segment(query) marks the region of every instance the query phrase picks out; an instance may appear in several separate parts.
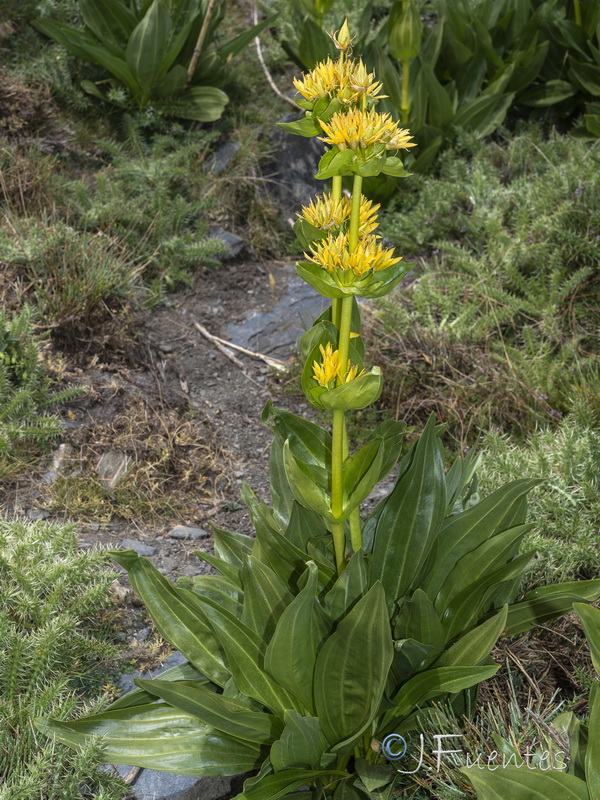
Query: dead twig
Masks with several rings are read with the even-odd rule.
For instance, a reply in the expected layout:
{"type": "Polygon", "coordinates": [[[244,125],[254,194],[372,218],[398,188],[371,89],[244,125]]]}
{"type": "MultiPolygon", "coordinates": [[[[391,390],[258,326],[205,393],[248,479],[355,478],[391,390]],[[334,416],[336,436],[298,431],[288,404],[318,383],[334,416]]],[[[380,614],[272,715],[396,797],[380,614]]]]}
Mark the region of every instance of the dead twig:
{"type": "Polygon", "coordinates": [[[209,2],[206,13],[193,53],[187,72],[187,77],[186,88],[190,85],[198,62],[207,33],[216,0],[209,0],[209,2]]]}
{"type": "MultiPolygon", "coordinates": [[[[262,69],[269,84],[277,96],[289,104],[295,109],[299,111],[303,109],[291,98],[281,92],[275,83],[269,71],[263,56],[260,39],[257,35],[254,40],[255,42],[257,56],[262,69]]],[[[256,1],[253,4],[253,21],[255,25],[258,24],[258,11],[256,1]]]]}
{"type": "MultiPolygon", "coordinates": [[[[280,372],[286,372],[288,367],[285,362],[255,351],[252,351],[242,346],[233,343],[215,335],[210,333],[202,326],[195,321],[196,326],[204,336],[216,346],[221,345],[226,349],[229,348],[234,349],[244,354],[262,361],[272,368],[280,372]]],[[[240,367],[241,363],[236,359],[235,363],[240,367]]],[[[227,355],[221,347],[218,348],[227,355]]],[[[227,357],[234,355],[230,353],[227,357]]]]}

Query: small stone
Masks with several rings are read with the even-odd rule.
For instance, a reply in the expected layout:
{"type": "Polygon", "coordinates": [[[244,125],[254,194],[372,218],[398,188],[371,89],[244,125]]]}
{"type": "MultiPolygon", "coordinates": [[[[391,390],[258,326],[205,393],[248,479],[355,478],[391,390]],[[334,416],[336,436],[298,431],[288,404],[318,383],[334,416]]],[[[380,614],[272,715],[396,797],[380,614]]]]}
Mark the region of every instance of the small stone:
{"type": "Polygon", "coordinates": [[[163,558],[162,563],[162,569],[164,572],[171,573],[175,571],[180,563],[179,559],[169,556],[163,558]]]}
{"type": "Polygon", "coordinates": [[[234,475],[237,478],[242,478],[244,474],[244,472],[240,470],[235,472],[234,475]]]}
{"type": "Polygon", "coordinates": [[[182,540],[194,540],[208,538],[211,534],[204,529],[200,528],[181,525],[178,525],[166,534],[170,538],[182,540]]]}
{"type": "Polygon", "coordinates": [[[219,148],[213,156],[207,163],[207,170],[211,172],[214,175],[219,175],[226,169],[233,158],[239,151],[241,147],[241,142],[228,142],[219,148]]]}
{"type": "Polygon", "coordinates": [[[133,550],[140,556],[151,556],[156,552],[156,548],[152,546],[143,543],[129,538],[124,538],[121,543],[124,549],[129,549],[133,550]]]}
{"type": "Polygon", "coordinates": [[[147,638],[150,632],[150,630],[148,627],[144,627],[136,633],[134,634],[134,638],[139,642],[144,642],[147,638]]]}
{"type": "Polygon", "coordinates": [[[27,518],[33,521],[41,520],[45,519],[49,517],[49,512],[43,509],[28,509],[25,513],[27,518]]]}
{"type": "Polygon", "coordinates": [[[96,468],[99,477],[108,490],[116,487],[128,471],[131,460],[126,454],[120,451],[107,451],[100,456],[96,468]]]}
{"type": "Polygon", "coordinates": [[[224,244],[227,252],[220,257],[224,258],[232,258],[238,256],[244,249],[246,245],[245,240],[241,237],[220,227],[211,227],[209,230],[209,237],[218,240],[224,244]]]}
{"type": "Polygon", "coordinates": [[[173,345],[167,342],[161,342],[158,346],[161,351],[165,353],[168,353],[172,352],[174,348],[173,345]]]}

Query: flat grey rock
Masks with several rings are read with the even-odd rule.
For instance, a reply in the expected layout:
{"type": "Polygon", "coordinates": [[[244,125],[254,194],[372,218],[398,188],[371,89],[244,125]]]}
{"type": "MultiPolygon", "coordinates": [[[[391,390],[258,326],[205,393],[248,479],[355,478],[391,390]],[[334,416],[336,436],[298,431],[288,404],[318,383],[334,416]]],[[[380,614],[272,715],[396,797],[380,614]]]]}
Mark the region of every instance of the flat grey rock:
{"type": "Polygon", "coordinates": [[[225,246],[227,251],[223,254],[217,254],[217,257],[226,259],[238,256],[244,249],[246,245],[246,241],[241,237],[231,232],[218,227],[213,227],[209,229],[209,234],[210,238],[220,240],[225,246]]]}
{"type": "Polygon", "coordinates": [[[150,556],[156,553],[156,547],[128,538],[124,538],[121,543],[123,548],[124,549],[134,550],[139,556],[150,556]]]}
{"type": "Polygon", "coordinates": [[[211,534],[204,529],[191,526],[177,525],[167,534],[169,538],[181,540],[194,540],[208,538],[211,534]]]}

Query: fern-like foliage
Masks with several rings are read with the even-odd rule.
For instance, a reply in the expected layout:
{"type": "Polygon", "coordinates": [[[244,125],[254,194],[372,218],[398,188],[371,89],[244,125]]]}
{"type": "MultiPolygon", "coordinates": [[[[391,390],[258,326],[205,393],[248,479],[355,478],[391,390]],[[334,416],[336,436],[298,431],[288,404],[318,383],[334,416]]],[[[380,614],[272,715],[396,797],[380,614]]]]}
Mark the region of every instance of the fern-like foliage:
{"type": "Polygon", "coordinates": [[[81,800],[93,789],[105,800],[117,800],[122,796],[123,784],[108,773],[96,773],[97,747],[75,754],[60,746],[49,747],[40,741],[31,722],[36,717],[58,715],[60,719],[68,718],[78,711],[91,714],[103,704],[97,697],[97,689],[106,673],[105,663],[115,657],[116,651],[94,622],[108,605],[108,588],[113,576],[101,569],[107,557],[99,551],[78,553],[74,529],[40,522],[29,524],[0,520],[0,675],[0,753],[0,800],[81,800]]]}
{"type": "Polygon", "coordinates": [[[32,456],[32,449],[43,449],[62,432],[61,421],[51,413],[51,409],[81,394],[83,390],[75,387],[59,390],[54,389],[52,380],[47,376],[41,357],[42,338],[34,333],[31,307],[26,305],[20,312],[10,317],[0,309],[0,477],[10,474],[32,456]]]}

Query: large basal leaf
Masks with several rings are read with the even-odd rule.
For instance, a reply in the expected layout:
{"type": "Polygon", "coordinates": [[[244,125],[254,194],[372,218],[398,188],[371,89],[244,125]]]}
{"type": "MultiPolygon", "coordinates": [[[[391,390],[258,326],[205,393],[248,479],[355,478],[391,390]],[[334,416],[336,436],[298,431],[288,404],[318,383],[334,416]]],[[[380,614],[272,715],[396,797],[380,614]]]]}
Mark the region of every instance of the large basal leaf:
{"type": "Polygon", "coordinates": [[[577,614],[584,628],[589,647],[593,665],[598,676],[600,677],[600,609],[581,603],[575,603],[572,608],[577,614]]]}
{"type": "Polygon", "coordinates": [[[321,758],[328,747],[328,743],[319,724],[319,720],[315,717],[302,716],[294,711],[286,711],[285,716],[285,727],[279,740],[272,745],[269,756],[275,772],[288,769],[319,769],[321,758]]]}
{"type": "Polygon", "coordinates": [[[394,634],[395,639],[412,639],[435,648],[441,650],[445,642],[445,637],[442,625],[431,601],[421,589],[417,589],[409,600],[402,606],[395,625],[394,634]]]}
{"type": "Polygon", "coordinates": [[[363,550],[359,548],[352,556],[346,568],[325,597],[325,607],[330,618],[334,621],[338,621],[349,612],[354,605],[365,593],[368,587],[366,562],[363,550]]]}
{"type": "Polygon", "coordinates": [[[80,0],[80,7],[82,15],[86,24],[103,45],[111,47],[117,56],[124,57],[126,45],[130,35],[135,27],[137,21],[135,15],[124,3],[117,0],[80,0]]]}
{"type": "Polygon", "coordinates": [[[503,122],[507,112],[514,99],[514,93],[500,94],[481,96],[461,106],[453,119],[453,127],[462,128],[480,138],[490,135],[503,122]]]}
{"type": "Polygon", "coordinates": [[[529,771],[512,766],[494,771],[464,768],[460,770],[476,791],[478,800],[590,800],[585,782],[571,775],[559,771],[543,772],[539,770],[529,771]]]}
{"type": "Polygon", "coordinates": [[[367,726],[379,707],[393,655],[393,648],[384,590],[380,583],[376,583],[338,625],[336,631],[326,640],[317,658],[314,689],[316,711],[325,735],[332,745],[357,734],[367,726]]]}
{"type": "Polygon", "coordinates": [[[335,770],[308,770],[288,769],[273,775],[269,775],[242,793],[237,795],[233,800],[278,800],[283,797],[287,797],[293,790],[305,785],[318,781],[326,785],[332,785],[339,779],[347,776],[346,772],[335,770]]]}
{"type": "Polygon", "coordinates": [[[446,509],[444,468],[435,430],[435,420],[432,415],[416,445],[410,468],[403,474],[381,510],[375,532],[371,568],[371,582],[380,580],[385,590],[387,606],[391,612],[397,600],[414,585],[437,536],[446,509]]]}
{"type": "Polygon", "coordinates": [[[167,102],[163,102],[160,106],[161,112],[168,116],[172,116],[204,122],[214,122],[220,118],[229,100],[228,96],[221,89],[211,86],[193,86],[183,93],[172,98],[167,102]]]}
{"type": "Polygon", "coordinates": [[[223,686],[230,676],[230,672],[225,662],[223,652],[206,619],[197,605],[188,601],[182,591],[173,586],[147,559],[138,557],[136,551],[115,551],[110,554],[122,566],[127,569],[132,586],[142,599],[159,633],[175,647],[181,651],[190,662],[218,685],[223,686]]]}
{"type": "Polygon", "coordinates": [[[502,610],[463,636],[444,652],[436,662],[435,667],[458,666],[476,666],[481,664],[490,654],[505,629],[508,615],[508,606],[504,606],[502,610]]]}
{"type": "Polygon", "coordinates": [[[510,605],[508,615],[505,636],[514,635],[522,632],[537,624],[542,624],[567,613],[575,602],[594,602],[600,598],[600,579],[593,579],[585,581],[566,582],[538,588],[528,593],[521,602],[510,605]]]}
{"type": "Polygon", "coordinates": [[[171,20],[166,5],[159,0],[154,0],[147,12],[135,28],[129,39],[126,51],[127,64],[144,91],[148,92],[161,74],[161,67],[171,28],[171,20]]]}
{"type": "Polygon", "coordinates": [[[255,538],[236,532],[229,531],[212,526],[215,555],[239,568],[242,568],[243,554],[250,555],[255,538]]]}
{"type": "Polygon", "coordinates": [[[588,726],[588,738],[587,749],[585,757],[585,770],[586,778],[589,794],[589,800],[600,800],[600,684],[596,681],[590,692],[590,716],[588,726]]]}
{"type": "Polygon", "coordinates": [[[441,528],[438,541],[440,555],[429,574],[424,576],[422,587],[430,597],[435,597],[443,586],[448,576],[461,558],[479,546],[497,533],[518,524],[514,519],[514,511],[520,501],[540,481],[527,479],[510,482],[486,497],[474,506],[445,520],[441,528]]]}
{"type": "Polygon", "coordinates": [[[241,741],[214,731],[194,717],[161,703],[114,710],[68,722],[49,720],[36,720],[37,728],[47,734],[54,734],[59,741],[78,750],[90,743],[91,737],[103,736],[103,748],[99,757],[101,763],[124,764],[179,774],[195,776],[230,775],[258,768],[264,757],[264,751],[258,744],[241,741]]]}
{"type": "MultiPolygon", "coordinates": [[[[159,675],[161,681],[179,681],[194,682],[213,691],[217,688],[206,678],[189,662],[184,662],[186,663],[167,669],[159,675]]],[[[139,705],[146,705],[154,701],[155,695],[138,688],[136,688],[119,698],[110,705],[108,710],[116,710],[122,708],[128,708],[139,705]]]]}
{"type": "Polygon", "coordinates": [[[241,621],[250,628],[266,642],[270,641],[282,614],[294,599],[293,595],[289,592],[285,582],[267,565],[246,556],[244,562],[241,575],[244,588],[244,600],[241,621]]]}
{"type": "Polygon", "coordinates": [[[479,667],[455,666],[432,668],[415,676],[405,683],[393,699],[393,708],[389,709],[383,717],[382,728],[386,730],[391,722],[407,717],[417,706],[421,706],[428,701],[447,694],[458,692],[471,687],[493,676],[500,669],[498,665],[479,667]]]}
{"type": "Polygon", "coordinates": [[[137,679],[135,685],[157,697],[179,710],[192,715],[205,724],[235,738],[260,744],[270,744],[280,736],[284,727],[281,719],[271,714],[250,710],[247,703],[212,692],[201,686],[188,684],[187,682],[137,679]]]}
{"type": "Polygon", "coordinates": [[[239,53],[249,45],[263,30],[271,25],[275,19],[277,15],[270,15],[257,24],[228,41],[219,47],[218,52],[220,57],[225,60],[231,56],[239,53]]]}
{"type": "Polygon", "coordinates": [[[272,678],[263,668],[265,644],[261,638],[239,620],[207,598],[201,600],[202,604],[211,607],[209,619],[215,634],[226,654],[231,671],[237,685],[241,691],[266,706],[280,716],[288,709],[303,710],[296,699],[272,678]]]}
{"type": "Polygon", "coordinates": [[[318,580],[318,571],[314,562],[308,562],[308,578],[305,586],[285,609],[280,617],[274,634],[267,648],[264,661],[265,669],[283,686],[296,696],[307,710],[314,712],[313,686],[317,653],[329,630],[317,600],[318,580]]]}
{"type": "Polygon", "coordinates": [[[546,81],[542,86],[529,88],[519,98],[519,103],[524,105],[536,107],[545,107],[559,103],[571,97],[576,94],[576,90],[571,83],[558,79],[546,81]]]}

